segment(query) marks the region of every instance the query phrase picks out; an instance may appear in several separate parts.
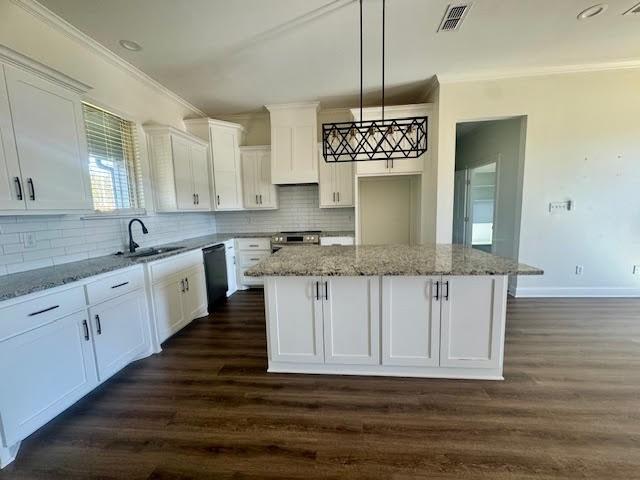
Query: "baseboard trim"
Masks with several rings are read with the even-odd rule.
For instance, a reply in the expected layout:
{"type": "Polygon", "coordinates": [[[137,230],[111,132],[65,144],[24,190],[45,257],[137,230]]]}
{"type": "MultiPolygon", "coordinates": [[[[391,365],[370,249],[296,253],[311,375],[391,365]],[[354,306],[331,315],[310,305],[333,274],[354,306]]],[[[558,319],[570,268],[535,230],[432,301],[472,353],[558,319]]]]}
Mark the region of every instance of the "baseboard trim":
{"type": "Polygon", "coordinates": [[[620,287],[527,287],[516,287],[515,298],[539,298],[543,297],[564,298],[595,298],[612,297],[627,298],[640,297],[640,288],[620,287]]]}

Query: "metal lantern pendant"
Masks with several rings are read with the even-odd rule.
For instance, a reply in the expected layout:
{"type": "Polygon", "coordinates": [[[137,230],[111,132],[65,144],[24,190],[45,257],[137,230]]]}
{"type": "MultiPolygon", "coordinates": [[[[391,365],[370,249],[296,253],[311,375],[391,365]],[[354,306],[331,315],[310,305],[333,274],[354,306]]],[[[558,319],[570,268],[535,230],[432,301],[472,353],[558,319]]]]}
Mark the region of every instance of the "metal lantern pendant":
{"type": "Polygon", "coordinates": [[[385,0],[382,0],[382,114],[380,120],[363,121],[363,43],[362,0],[358,3],[360,7],[360,121],[323,124],[322,128],[323,144],[323,157],[327,163],[361,161],[402,159],[419,157],[427,151],[427,117],[414,117],[384,120],[385,67],[384,61],[385,43],[385,0]]]}

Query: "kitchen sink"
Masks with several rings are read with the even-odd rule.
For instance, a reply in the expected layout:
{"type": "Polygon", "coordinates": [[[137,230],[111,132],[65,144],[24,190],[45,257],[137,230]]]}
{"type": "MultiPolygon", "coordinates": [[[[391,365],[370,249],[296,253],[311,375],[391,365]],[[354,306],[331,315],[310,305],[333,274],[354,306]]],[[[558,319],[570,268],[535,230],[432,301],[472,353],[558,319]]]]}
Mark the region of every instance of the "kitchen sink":
{"type": "Polygon", "coordinates": [[[175,251],[184,249],[186,247],[164,247],[162,248],[150,248],[142,249],[134,253],[130,253],[126,254],[127,257],[134,258],[147,257],[161,254],[175,251]]]}

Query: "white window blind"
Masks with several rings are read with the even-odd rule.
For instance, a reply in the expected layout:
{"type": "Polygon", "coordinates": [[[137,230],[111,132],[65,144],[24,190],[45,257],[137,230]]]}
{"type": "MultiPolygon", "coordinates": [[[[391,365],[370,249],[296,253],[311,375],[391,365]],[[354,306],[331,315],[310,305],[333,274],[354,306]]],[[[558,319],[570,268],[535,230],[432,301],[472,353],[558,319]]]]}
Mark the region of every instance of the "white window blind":
{"type": "Polygon", "coordinates": [[[138,150],[136,142],[135,124],[103,110],[88,104],[83,104],[84,117],[88,147],[89,159],[89,167],[93,200],[95,210],[101,212],[109,212],[142,208],[143,204],[138,150]]]}

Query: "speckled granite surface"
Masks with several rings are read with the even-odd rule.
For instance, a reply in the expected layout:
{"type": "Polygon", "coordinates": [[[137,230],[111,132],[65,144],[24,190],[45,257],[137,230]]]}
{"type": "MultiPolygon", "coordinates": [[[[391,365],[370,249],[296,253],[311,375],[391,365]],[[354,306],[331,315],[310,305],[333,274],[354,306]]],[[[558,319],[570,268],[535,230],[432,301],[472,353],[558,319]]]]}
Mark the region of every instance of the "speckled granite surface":
{"type": "Polygon", "coordinates": [[[385,245],[380,246],[293,246],[283,248],[275,254],[267,258],[247,271],[247,276],[370,276],[393,275],[502,275],[508,274],[529,275],[543,275],[543,270],[460,245],[431,245],[419,246],[385,245]]]}
{"type": "Polygon", "coordinates": [[[205,236],[197,237],[164,245],[159,245],[158,248],[173,246],[183,247],[179,250],[148,257],[130,258],[123,255],[109,255],[70,263],[2,276],[0,276],[0,301],[52,288],[77,281],[100,274],[177,255],[192,250],[221,243],[227,240],[235,238],[270,237],[270,233],[222,233],[205,236]]]}

